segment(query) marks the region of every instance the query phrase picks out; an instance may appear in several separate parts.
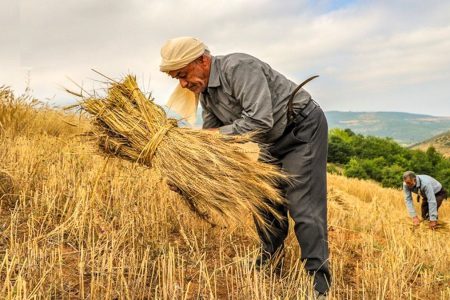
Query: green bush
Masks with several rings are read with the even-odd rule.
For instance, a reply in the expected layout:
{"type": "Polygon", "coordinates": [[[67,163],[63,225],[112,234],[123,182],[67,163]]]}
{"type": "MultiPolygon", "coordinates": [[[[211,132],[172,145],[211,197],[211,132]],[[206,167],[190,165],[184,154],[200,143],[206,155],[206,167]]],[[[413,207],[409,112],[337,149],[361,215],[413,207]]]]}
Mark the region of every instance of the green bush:
{"type": "Polygon", "coordinates": [[[350,177],[365,179],[369,179],[369,177],[367,173],[362,164],[362,161],[357,159],[358,158],[351,158],[348,164],[345,166],[344,173],[345,176],[350,177]]]}
{"type": "Polygon", "coordinates": [[[381,173],[382,173],[381,179],[380,181],[384,187],[401,187],[402,185],[402,174],[404,173],[404,169],[400,166],[395,164],[391,166],[387,166],[383,168],[381,173]]]}
{"type": "Polygon", "coordinates": [[[328,162],[331,163],[342,165],[346,176],[364,179],[371,179],[379,182],[386,187],[401,187],[402,175],[404,171],[411,170],[418,174],[426,174],[438,179],[446,189],[450,189],[450,159],[447,159],[437,152],[435,148],[431,147],[425,152],[417,150],[413,150],[405,148],[389,138],[382,138],[370,136],[364,136],[356,134],[349,129],[332,129],[329,135],[329,147],[328,162]]]}

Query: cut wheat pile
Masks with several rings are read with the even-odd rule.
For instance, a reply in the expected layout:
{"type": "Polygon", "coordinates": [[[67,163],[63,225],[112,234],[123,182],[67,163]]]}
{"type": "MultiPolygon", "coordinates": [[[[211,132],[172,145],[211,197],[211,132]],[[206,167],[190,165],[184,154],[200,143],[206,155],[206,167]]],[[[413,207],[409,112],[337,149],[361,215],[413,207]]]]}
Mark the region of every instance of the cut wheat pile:
{"type": "Polygon", "coordinates": [[[127,75],[122,82],[110,81],[106,97],[91,96],[83,98],[80,104],[82,109],[88,112],[94,118],[95,134],[102,150],[110,154],[143,164],[159,171],[170,183],[178,188],[186,204],[201,217],[214,223],[219,219],[226,222],[242,222],[244,214],[252,212],[256,221],[266,229],[270,229],[261,216],[261,212],[270,211],[276,216],[280,218],[271,207],[275,203],[282,203],[283,199],[276,187],[282,181],[286,180],[286,176],[278,169],[272,165],[250,160],[237,144],[250,141],[250,137],[221,135],[193,129],[177,127],[177,120],[167,118],[165,111],[142,93],[137,84],[134,76],[127,75]]]}

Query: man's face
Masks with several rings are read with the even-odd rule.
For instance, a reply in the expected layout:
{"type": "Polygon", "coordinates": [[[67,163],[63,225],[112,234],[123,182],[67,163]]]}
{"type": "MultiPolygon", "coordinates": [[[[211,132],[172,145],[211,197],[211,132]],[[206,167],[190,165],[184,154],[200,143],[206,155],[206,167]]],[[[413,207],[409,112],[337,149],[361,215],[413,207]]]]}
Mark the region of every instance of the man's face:
{"type": "Polygon", "coordinates": [[[413,188],[416,184],[416,180],[415,178],[411,178],[409,177],[404,180],[404,181],[406,185],[410,188],[413,188]]]}
{"type": "Polygon", "coordinates": [[[208,84],[210,69],[210,60],[205,56],[203,56],[190,63],[186,66],[182,68],[168,73],[171,77],[179,80],[180,84],[183,88],[187,88],[193,92],[197,94],[203,92],[206,88],[208,84]]]}

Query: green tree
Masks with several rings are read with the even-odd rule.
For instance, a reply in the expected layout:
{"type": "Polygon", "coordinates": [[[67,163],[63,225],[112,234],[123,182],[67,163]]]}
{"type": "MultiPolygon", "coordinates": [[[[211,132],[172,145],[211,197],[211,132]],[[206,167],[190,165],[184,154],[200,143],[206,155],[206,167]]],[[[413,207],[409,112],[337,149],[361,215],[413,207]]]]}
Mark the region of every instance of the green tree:
{"type": "Polygon", "coordinates": [[[426,154],[427,158],[431,165],[434,167],[442,160],[443,156],[443,155],[436,151],[436,149],[432,146],[431,146],[427,149],[426,154]]]}
{"type": "Polygon", "coordinates": [[[391,187],[396,188],[400,186],[401,186],[402,179],[402,175],[404,171],[404,168],[398,165],[395,164],[390,166],[385,166],[382,170],[382,177],[381,182],[384,187],[391,187]]]}
{"type": "Polygon", "coordinates": [[[428,157],[426,153],[422,151],[418,150],[411,150],[412,152],[412,156],[409,162],[409,169],[413,171],[417,174],[427,174],[431,176],[433,176],[434,172],[433,164],[428,160],[428,157]]]}
{"type": "Polygon", "coordinates": [[[353,157],[345,167],[344,172],[344,173],[347,177],[351,177],[363,179],[369,179],[369,177],[367,173],[362,165],[358,159],[354,158],[353,157]]]}
{"type": "Polygon", "coordinates": [[[362,167],[363,167],[369,177],[370,178],[377,181],[381,181],[383,177],[382,170],[387,164],[386,158],[382,157],[377,157],[372,159],[361,160],[362,167]]]}
{"type": "Polygon", "coordinates": [[[348,163],[350,159],[353,155],[353,151],[352,147],[348,143],[344,141],[344,139],[337,135],[331,135],[329,139],[328,152],[328,161],[333,163],[344,164],[348,163]]]}

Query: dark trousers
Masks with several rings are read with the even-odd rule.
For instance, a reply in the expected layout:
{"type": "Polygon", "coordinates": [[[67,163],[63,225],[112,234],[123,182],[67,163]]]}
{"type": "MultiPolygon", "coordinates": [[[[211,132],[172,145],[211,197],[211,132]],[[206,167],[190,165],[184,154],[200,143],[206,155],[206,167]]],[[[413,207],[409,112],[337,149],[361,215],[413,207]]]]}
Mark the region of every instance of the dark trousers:
{"type": "Polygon", "coordinates": [[[281,247],[288,233],[287,211],[295,222],[294,230],[301,249],[301,260],[305,263],[305,267],[310,275],[314,275],[315,289],[321,293],[327,292],[331,283],[331,276],[329,268],[329,262],[327,220],[327,191],[326,172],[328,137],[328,125],[324,114],[321,108],[317,106],[305,119],[287,128],[282,137],[276,141],[269,151],[278,161],[284,171],[293,176],[292,182],[282,187],[284,193],[287,200],[287,207],[281,206],[276,208],[287,217],[283,222],[277,221],[272,214],[266,214],[267,221],[273,224],[273,232],[265,236],[259,229],[263,250],[272,254],[281,247]]]}
{"type": "MultiPolygon", "coordinates": [[[[441,205],[443,201],[443,200],[447,198],[447,193],[445,189],[443,187],[439,192],[435,194],[435,196],[437,204],[437,211],[441,205]]],[[[429,212],[428,199],[424,197],[423,198],[421,208],[422,218],[425,219],[429,219],[429,212]]]]}

